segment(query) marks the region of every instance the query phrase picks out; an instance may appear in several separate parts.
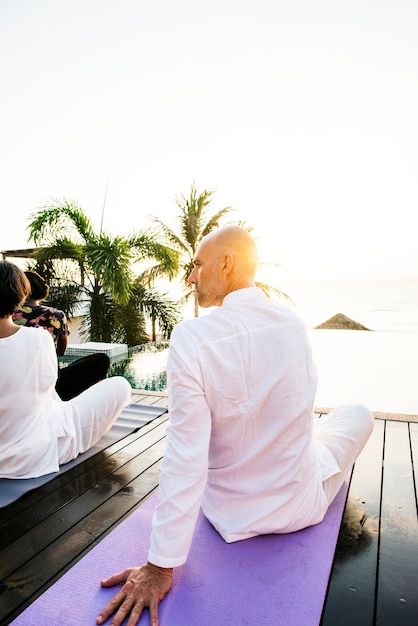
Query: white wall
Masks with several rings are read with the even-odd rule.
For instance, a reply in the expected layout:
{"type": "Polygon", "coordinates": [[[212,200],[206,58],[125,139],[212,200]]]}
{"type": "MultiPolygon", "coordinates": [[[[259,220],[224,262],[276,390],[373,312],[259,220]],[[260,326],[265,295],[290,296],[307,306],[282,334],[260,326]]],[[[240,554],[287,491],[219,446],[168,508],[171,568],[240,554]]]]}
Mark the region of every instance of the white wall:
{"type": "Polygon", "coordinates": [[[72,318],[69,322],[69,326],[70,334],[68,338],[68,344],[75,344],[84,343],[85,341],[81,338],[80,333],[80,329],[83,316],[78,316],[72,318]]]}

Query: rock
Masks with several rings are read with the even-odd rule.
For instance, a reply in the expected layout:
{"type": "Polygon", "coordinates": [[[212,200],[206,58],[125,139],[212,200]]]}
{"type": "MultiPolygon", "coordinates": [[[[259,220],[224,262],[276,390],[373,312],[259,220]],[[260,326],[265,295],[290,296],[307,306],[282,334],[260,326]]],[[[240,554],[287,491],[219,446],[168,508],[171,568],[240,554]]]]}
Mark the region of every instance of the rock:
{"type": "Polygon", "coordinates": [[[368,328],[359,323],[340,313],[338,313],[323,323],[314,327],[316,329],[336,329],[359,330],[364,330],[368,331],[372,330],[368,328]]]}

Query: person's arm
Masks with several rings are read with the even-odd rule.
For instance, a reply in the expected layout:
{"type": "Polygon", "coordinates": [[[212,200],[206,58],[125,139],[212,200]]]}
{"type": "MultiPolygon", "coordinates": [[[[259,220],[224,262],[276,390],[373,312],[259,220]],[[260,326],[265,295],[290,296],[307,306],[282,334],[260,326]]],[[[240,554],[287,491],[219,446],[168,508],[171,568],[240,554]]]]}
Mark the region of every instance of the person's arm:
{"type": "Polygon", "coordinates": [[[128,626],[136,625],[144,607],[149,606],[152,626],[158,625],[158,605],[170,589],[173,568],[181,565],[186,561],[207,478],[208,466],[208,454],[211,426],[210,412],[206,402],[202,384],[197,375],[196,352],[192,346],[193,338],[172,333],[167,367],[168,377],[170,423],[167,432],[166,445],[160,471],[159,500],[154,514],[148,562],[141,567],[128,568],[101,582],[107,587],[123,583],[123,587],[111,600],[97,618],[100,625],[113,613],[112,625],[117,626],[129,615],[128,626]]]}
{"type": "Polygon", "coordinates": [[[68,336],[63,334],[60,334],[57,340],[56,350],[57,354],[58,357],[63,356],[65,353],[67,348],[68,342],[68,336]]]}
{"type": "Polygon", "coordinates": [[[60,327],[58,331],[59,332],[58,337],[56,343],[56,348],[57,356],[59,357],[64,355],[66,351],[68,343],[68,335],[70,334],[67,317],[65,313],[59,309],[55,309],[55,314],[60,323],[60,327]]]}

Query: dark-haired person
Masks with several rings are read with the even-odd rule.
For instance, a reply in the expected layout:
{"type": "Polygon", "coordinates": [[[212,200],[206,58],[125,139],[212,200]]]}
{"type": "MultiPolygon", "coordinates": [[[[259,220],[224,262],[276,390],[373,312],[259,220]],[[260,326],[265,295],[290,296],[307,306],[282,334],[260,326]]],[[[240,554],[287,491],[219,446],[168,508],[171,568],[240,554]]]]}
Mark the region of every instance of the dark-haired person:
{"type": "Polygon", "coordinates": [[[122,410],[130,401],[131,388],[126,378],[118,376],[107,378],[90,387],[72,400],[64,401],[59,397],[55,389],[58,367],[56,353],[52,336],[39,327],[32,328],[16,325],[12,318],[13,313],[26,299],[30,292],[30,284],[24,273],[18,266],[3,260],[0,264],[0,477],[13,479],[30,478],[45,475],[59,470],[59,466],[73,459],[91,447],[110,429],[122,410]]]}
{"type": "MultiPolygon", "coordinates": [[[[49,286],[41,275],[37,272],[27,270],[25,274],[30,284],[30,293],[24,302],[13,315],[13,320],[15,324],[31,327],[41,327],[48,331],[53,337],[57,356],[63,356],[67,350],[68,337],[70,333],[66,314],[61,310],[42,303],[49,296],[49,286]]],[[[56,389],[61,399],[68,400],[75,397],[95,383],[106,378],[110,364],[110,360],[106,353],[95,353],[78,359],[70,363],[65,367],[59,368],[56,389]]]]}
{"type": "Polygon", "coordinates": [[[57,356],[63,356],[67,350],[68,337],[70,333],[66,314],[61,310],[41,303],[46,300],[49,294],[49,286],[41,275],[37,272],[27,270],[25,274],[29,281],[30,285],[30,293],[25,301],[13,315],[13,320],[16,324],[28,326],[40,326],[48,330],[53,337],[56,349],[57,356]]]}

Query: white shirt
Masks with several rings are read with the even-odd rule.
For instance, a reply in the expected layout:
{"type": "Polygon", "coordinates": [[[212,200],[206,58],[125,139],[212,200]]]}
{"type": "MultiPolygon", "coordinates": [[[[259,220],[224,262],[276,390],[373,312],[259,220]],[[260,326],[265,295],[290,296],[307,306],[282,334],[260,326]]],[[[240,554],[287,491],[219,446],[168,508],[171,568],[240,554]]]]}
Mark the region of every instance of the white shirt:
{"type": "Polygon", "coordinates": [[[66,432],[71,425],[71,421],[65,419],[67,410],[54,389],[57,378],[57,359],[52,336],[42,328],[32,328],[21,327],[10,337],[0,338],[0,478],[30,478],[58,471],[58,437],[66,432]]]}
{"type": "Polygon", "coordinates": [[[328,505],[321,482],[340,469],[325,450],[322,461],[312,440],[313,406],[317,384],[317,377],[305,324],[290,308],[272,303],[259,288],[248,288],[232,292],[224,298],[222,306],[207,315],[180,323],[172,333],[167,365],[170,421],[160,476],[159,502],[155,511],[148,558],[152,563],[165,567],[176,567],[186,561],[198,513],[201,506],[205,515],[226,541],[231,542],[261,534],[291,532],[322,521],[328,505]]]}

